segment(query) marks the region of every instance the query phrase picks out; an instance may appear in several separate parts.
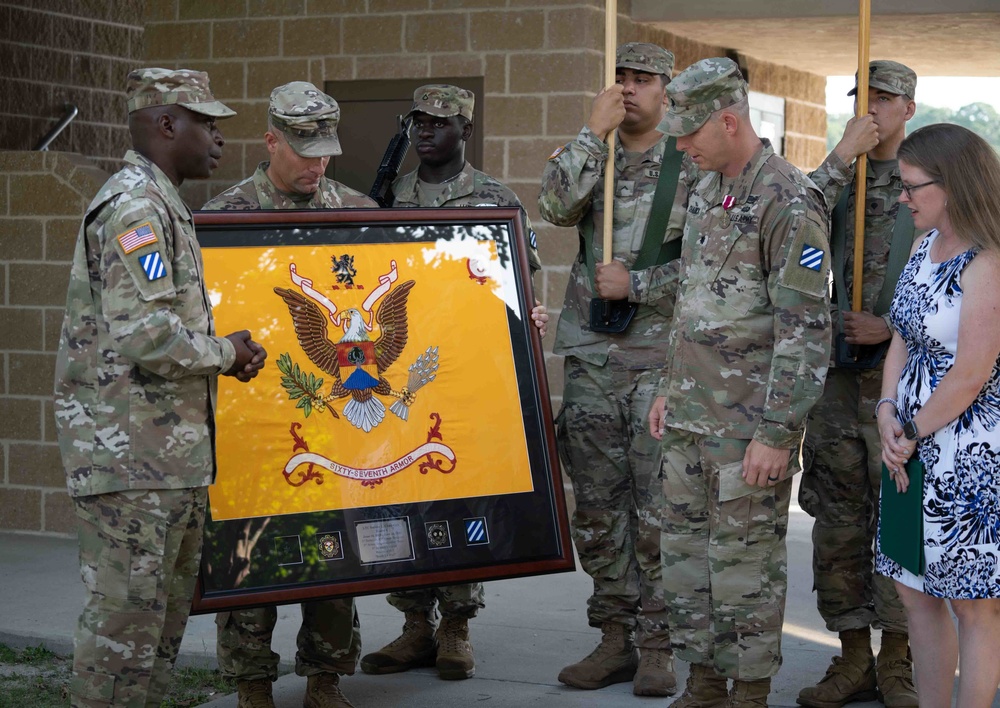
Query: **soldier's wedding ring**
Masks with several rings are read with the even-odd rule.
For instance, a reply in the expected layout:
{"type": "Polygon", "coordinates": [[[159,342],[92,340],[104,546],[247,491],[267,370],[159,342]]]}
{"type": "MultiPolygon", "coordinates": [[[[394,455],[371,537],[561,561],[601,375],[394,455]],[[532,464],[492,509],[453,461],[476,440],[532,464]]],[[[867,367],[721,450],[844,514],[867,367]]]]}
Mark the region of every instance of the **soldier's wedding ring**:
{"type": "Polygon", "coordinates": [[[778,481],[780,477],[780,474],[776,476],[768,476],[768,480],[771,481],[778,481]]]}

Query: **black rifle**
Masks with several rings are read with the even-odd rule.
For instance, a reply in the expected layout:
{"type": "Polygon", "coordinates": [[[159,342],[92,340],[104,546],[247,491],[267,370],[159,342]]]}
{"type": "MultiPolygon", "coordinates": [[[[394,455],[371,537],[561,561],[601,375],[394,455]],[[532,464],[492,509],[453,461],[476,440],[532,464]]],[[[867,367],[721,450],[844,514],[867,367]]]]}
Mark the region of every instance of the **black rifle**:
{"type": "Polygon", "coordinates": [[[397,176],[410,144],[410,121],[404,121],[402,116],[397,116],[399,131],[391,138],[380,164],[373,184],[368,195],[384,208],[391,207],[394,201],[394,196],[392,192],[392,183],[397,176]]]}

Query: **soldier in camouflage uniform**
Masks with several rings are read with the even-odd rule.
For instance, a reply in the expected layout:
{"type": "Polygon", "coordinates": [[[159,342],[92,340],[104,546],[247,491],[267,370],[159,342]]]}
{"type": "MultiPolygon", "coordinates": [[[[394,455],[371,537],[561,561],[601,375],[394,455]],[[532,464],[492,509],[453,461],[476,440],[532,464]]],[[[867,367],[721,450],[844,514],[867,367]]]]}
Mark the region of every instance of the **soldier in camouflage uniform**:
{"type": "MultiPolygon", "coordinates": [[[[805,470],[799,492],[799,505],[816,520],[812,531],[814,579],[818,608],[829,630],[839,632],[842,650],[818,685],[801,690],[799,704],[821,708],[875,698],[877,688],[887,706],[916,706],[905,612],[890,578],[874,574],[873,545],[877,521],[881,472],[881,445],[874,411],[882,386],[882,362],[873,369],[830,368],[821,400],[810,413],[804,447],[805,470]],[[876,665],[871,646],[870,625],[882,628],[882,647],[876,665]]],[[[888,344],[892,332],[887,308],[898,274],[886,283],[890,246],[894,240],[903,257],[909,254],[915,233],[910,218],[897,228],[897,214],[909,211],[898,203],[903,186],[895,154],[905,135],[905,123],[913,115],[916,74],[900,63],[882,60],[870,62],[868,114],[850,121],[838,146],[810,176],[824,192],[831,210],[846,196],[846,210],[834,222],[834,230],[841,229],[842,239],[832,238],[834,263],[842,263],[846,293],[835,292],[833,323],[837,332],[840,319],[838,309],[843,310],[843,328],[848,343],[866,345],[888,344]],[[854,159],[867,152],[862,312],[850,312],[853,283],[853,247],[855,218],[854,159]],[[880,300],[885,311],[872,314],[880,300]]]]}
{"type": "MultiPolygon", "coordinates": [[[[573,484],[576,506],[573,522],[574,541],[583,567],[594,580],[594,591],[588,602],[589,624],[602,629],[602,641],[591,655],[561,671],[559,681],[579,688],[592,689],[631,680],[636,695],[672,695],[676,690],[666,613],[659,581],[660,448],[647,431],[646,418],[656,390],[666,346],[672,302],[647,271],[629,272],[642,248],[668,140],[655,129],[667,107],[665,90],[673,69],[673,54],[654,44],[626,43],[616,50],[616,85],[605,89],[595,99],[590,119],[576,138],[549,156],[538,204],[543,217],[557,226],[578,226],[582,250],[572,267],[553,352],[566,356],[563,407],[557,419],[557,435],[562,463],[573,484]],[[614,158],[613,261],[590,274],[584,249],[590,243],[595,263],[603,258],[604,174],[608,159],[607,134],[618,129],[614,158]],[[640,304],[630,325],[622,334],[601,333],[590,330],[590,302],[596,296],[640,304]]],[[[667,196],[673,207],[661,242],[679,240],[683,226],[690,163],[681,168],[675,193],[667,196]]]]}
{"type": "Polygon", "coordinates": [[[208,178],[220,159],[224,142],[215,121],[236,114],[211,95],[207,74],[189,70],[145,69],[129,73],[126,92],[133,149],[125,155],[125,167],[110,178],[87,208],[74,253],[55,377],[55,417],[67,481],[78,519],[81,571],[88,598],[77,626],[70,703],[77,707],[160,706],[187,622],[200,560],[208,485],[214,480],[213,423],[217,375],[226,374],[248,382],[264,364],[265,352],[246,331],[215,337],[210,303],[201,277],[202,261],[191,214],[176,189],[187,178],[208,178]]]}
{"type": "MultiPolygon", "coordinates": [[[[265,141],[271,160],[260,164],[251,176],[207,202],[204,210],[374,208],[378,205],[369,197],[324,176],[330,157],[342,153],[336,130],[341,112],[336,101],[308,82],[296,81],[275,88],[271,93],[265,141]]],[[[353,675],[361,648],[360,625],[353,597],[301,603],[302,623],[297,637],[296,674],[307,677],[305,708],[343,708],[351,705],[338,687],[340,674],[353,675]]],[[[271,638],[277,619],[276,606],[222,612],[217,615],[217,657],[222,672],[237,679],[240,708],[273,707],[272,683],[277,677],[279,655],[271,650],[271,638]]]]}
{"type": "MultiPolygon", "coordinates": [[[[412,118],[411,132],[421,167],[393,181],[394,207],[448,207],[515,206],[521,208],[522,230],[529,243],[528,256],[532,274],[540,268],[535,235],[520,202],[514,192],[495,179],[471,166],[465,159],[465,144],[472,134],[475,96],[472,92],[455,86],[434,84],[420,87],[414,92],[414,103],[406,118],[412,118]]],[[[402,634],[383,648],[362,658],[361,667],[366,674],[385,674],[405,671],[413,667],[434,665],[443,679],[464,679],[474,676],[475,665],[467,622],[485,606],[483,584],[472,583],[389,593],[387,601],[406,615],[402,634]],[[436,628],[438,608],[442,619],[436,628]]],[[[548,317],[544,307],[537,305],[531,316],[544,337],[548,317]]]]}
{"type": "Polygon", "coordinates": [[[693,665],[685,692],[673,706],[688,708],[716,706],[767,706],[771,678],[781,665],[780,640],[787,581],[786,535],[790,492],[807,413],[821,394],[830,352],[830,316],[827,289],[829,258],[827,216],[821,192],[797,169],[775,154],[769,142],[757,137],[750,121],[746,82],[730,59],[705,59],[686,69],[667,87],[671,107],[660,126],[699,166],[699,177],[689,196],[679,269],[680,279],[664,376],[650,416],[650,430],[663,444],[662,578],[675,652],[693,665]]]}

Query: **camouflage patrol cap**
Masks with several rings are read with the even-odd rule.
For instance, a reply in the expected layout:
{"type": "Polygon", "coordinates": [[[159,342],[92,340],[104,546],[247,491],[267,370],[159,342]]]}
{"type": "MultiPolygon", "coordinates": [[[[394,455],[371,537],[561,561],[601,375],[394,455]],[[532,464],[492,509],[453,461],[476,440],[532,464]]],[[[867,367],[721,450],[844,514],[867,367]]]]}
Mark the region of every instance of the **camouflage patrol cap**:
{"type": "Polygon", "coordinates": [[[186,69],[145,68],[131,71],[127,78],[126,92],[127,104],[129,113],[149,107],[176,104],[198,113],[218,118],[227,118],[237,114],[212,95],[209,88],[209,78],[207,73],[186,69]]]}
{"type": "Polygon", "coordinates": [[[736,63],[727,58],[712,58],[702,60],[690,66],[673,79],[666,89],[671,105],[657,128],[660,132],[674,136],[690,135],[705,124],[714,112],[738,103],[747,97],[748,87],[736,63]]]}
{"type": "Polygon", "coordinates": [[[460,115],[471,121],[473,117],[475,98],[473,92],[453,85],[437,84],[430,84],[418,88],[414,93],[414,100],[411,110],[407,113],[406,118],[417,112],[422,112],[432,116],[445,117],[460,115]]]}
{"type": "Polygon", "coordinates": [[[274,128],[280,131],[294,151],[302,157],[323,157],[340,155],[342,151],[336,131],[340,117],[340,109],[336,101],[309,82],[295,81],[277,87],[270,93],[269,118],[274,128]]]}
{"type": "MultiPolygon", "coordinates": [[[[917,79],[915,72],[908,67],[900,63],[887,60],[874,60],[869,63],[869,87],[889,92],[898,95],[905,95],[911,99],[915,99],[915,90],[917,79]]],[[[855,78],[855,87],[848,92],[847,96],[854,96],[857,92],[857,72],[855,78]]]]}
{"type": "Polygon", "coordinates": [[[674,63],[674,55],[669,51],[657,45],[649,43],[629,42],[618,47],[616,55],[616,69],[626,68],[653,74],[664,75],[671,79],[674,63]]]}

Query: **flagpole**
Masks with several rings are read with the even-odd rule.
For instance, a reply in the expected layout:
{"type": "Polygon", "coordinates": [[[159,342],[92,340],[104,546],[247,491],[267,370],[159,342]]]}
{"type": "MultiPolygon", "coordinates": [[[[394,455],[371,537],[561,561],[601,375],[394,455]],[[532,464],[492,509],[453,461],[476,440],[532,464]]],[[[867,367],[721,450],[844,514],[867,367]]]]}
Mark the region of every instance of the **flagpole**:
{"type": "MultiPolygon", "coordinates": [[[[603,232],[603,263],[607,264],[611,262],[613,254],[612,234],[613,228],[613,208],[615,165],[615,131],[613,128],[607,135],[608,156],[605,168],[604,193],[603,232]]],[[[614,84],[616,75],[617,10],[617,0],[607,0],[605,22],[605,55],[604,88],[614,84]]]]}
{"type": "MultiPolygon", "coordinates": [[[[854,247],[852,310],[859,313],[862,309],[863,272],[864,264],[864,225],[866,209],[866,182],[867,152],[857,156],[856,164],[854,247]]],[[[856,100],[856,118],[868,114],[870,22],[870,0],[859,0],[858,66],[856,100]]]]}

